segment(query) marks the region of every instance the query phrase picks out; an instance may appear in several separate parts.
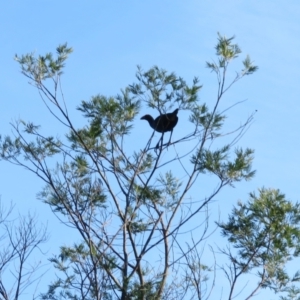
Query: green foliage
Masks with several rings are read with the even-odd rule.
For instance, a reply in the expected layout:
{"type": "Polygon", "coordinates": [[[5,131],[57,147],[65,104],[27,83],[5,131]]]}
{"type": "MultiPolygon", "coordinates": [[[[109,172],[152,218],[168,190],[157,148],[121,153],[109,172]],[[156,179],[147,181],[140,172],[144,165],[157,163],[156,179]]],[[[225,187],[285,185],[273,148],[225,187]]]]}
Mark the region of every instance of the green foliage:
{"type": "Polygon", "coordinates": [[[167,209],[169,209],[173,207],[178,203],[180,194],[180,189],[182,185],[182,182],[177,178],[173,175],[171,171],[170,171],[163,175],[161,173],[157,181],[165,188],[162,189],[161,198],[160,196],[161,205],[167,209]]]}
{"type": "Polygon", "coordinates": [[[143,97],[143,101],[151,108],[156,108],[159,112],[161,114],[168,112],[175,105],[182,109],[189,109],[196,105],[198,98],[198,93],[202,88],[197,77],[194,78],[192,86],[189,87],[185,81],[174,73],[168,73],[166,70],[160,69],[156,66],[145,72],[138,65],[138,70],[136,76],[139,82],[138,84],[133,84],[129,86],[130,92],[134,95],[143,97]]]}
{"type": "Polygon", "coordinates": [[[218,80],[219,84],[218,97],[221,97],[235,82],[239,80],[246,75],[252,74],[259,69],[254,65],[248,54],[243,63],[244,68],[238,73],[236,75],[235,79],[225,88],[225,77],[224,75],[227,71],[230,62],[238,57],[241,52],[240,47],[236,44],[233,43],[234,36],[230,38],[222,37],[218,32],[218,43],[215,48],[216,48],[216,53],[218,57],[218,63],[212,62],[207,62],[206,64],[207,68],[211,69],[211,71],[216,73],[218,80]]]}
{"type": "Polygon", "coordinates": [[[21,120],[14,125],[16,132],[20,133],[19,125],[23,125],[25,133],[36,137],[35,141],[27,141],[20,137],[20,136],[12,140],[12,137],[6,136],[2,139],[0,135],[1,148],[0,149],[1,157],[5,159],[9,159],[17,161],[18,155],[23,154],[24,160],[35,161],[41,161],[45,158],[54,156],[56,154],[60,153],[60,149],[62,145],[61,141],[53,136],[45,137],[41,136],[38,131],[40,126],[35,125],[32,123],[27,123],[21,120]]]}
{"type": "Polygon", "coordinates": [[[230,244],[237,250],[236,255],[229,251],[223,250],[229,256],[232,263],[236,278],[242,274],[257,270],[257,275],[259,278],[259,286],[272,289],[277,293],[287,291],[291,282],[299,280],[298,272],[292,279],[288,274],[285,268],[286,264],[294,257],[298,257],[300,253],[300,204],[286,200],[284,195],[279,190],[262,188],[257,197],[254,193],[250,193],[250,200],[246,203],[239,202],[236,208],[234,207],[230,216],[228,222],[218,224],[222,231],[223,236],[227,237],[230,244]]]}
{"type": "Polygon", "coordinates": [[[254,72],[258,70],[258,67],[253,65],[250,59],[249,55],[248,54],[246,58],[243,62],[244,68],[242,71],[242,74],[245,75],[250,75],[254,73],[254,72]]]}
{"type": "MultiPolygon", "coordinates": [[[[89,279],[88,277],[77,280],[80,278],[80,274],[84,274],[84,266],[83,262],[88,262],[93,265],[96,259],[100,265],[104,262],[106,264],[101,267],[112,270],[116,267],[114,258],[107,258],[104,260],[100,257],[97,256],[96,246],[92,244],[89,249],[84,243],[76,245],[76,244],[72,247],[61,247],[61,252],[59,256],[56,256],[50,259],[56,269],[65,274],[65,281],[59,278],[50,285],[47,293],[42,295],[41,294],[41,299],[82,299],[91,300],[96,298],[99,293],[95,287],[97,287],[92,285],[87,289],[83,289],[83,285],[89,285],[89,279]],[[56,293],[57,289],[61,292],[56,293]]],[[[105,286],[101,286],[102,299],[106,300],[111,299],[105,286]]]]}
{"type": "Polygon", "coordinates": [[[127,125],[133,121],[139,111],[140,107],[140,101],[131,98],[129,94],[129,90],[127,89],[121,94],[114,98],[113,97],[107,98],[103,96],[97,96],[92,98],[90,102],[82,101],[82,104],[78,108],[89,121],[90,123],[90,127],[92,131],[98,130],[96,136],[100,136],[104,131],[108,132],[113,132],[116,136],[120,135],[121,136],[128,134],[132,128],[132,125],[127,125]]]}
{"type": "Polygon", "coordinates": [[[287,296],[280,296],[279,300],[300,300],[300,288],[298,288],[294,285],[292,285],[284,290],[286,291],[284,292],[287,292],[287,296]]]}
{"type": "Polygon", "coordinates": [[[235,150],[235,156],[234,160],[230,161],[229,158],[231,148],[228,144],[220,149],[213,151],[205,149],[192,156],[191,162],[196,166],[197,170],[203,173],[207,171],[217,175],[222,182],[227,184],[231,184],[238,181],[245,180],[249,180],[255,175],[255,171],[251,171],[251,166],[253,159],[253,150],[247,148],[246,150],[238,149],[235,150]]]}
{"type": "Polygon", "coordinates": [[[54,77],[54,76],[58,76],[62,75],[62,70],[65,66],[65,62],[69,55],[73,50],[67,47],[67,43],[61,45],[56,48],[57,56],[54,60],[52,53],[48,53],[44,56],[38,56],[36,59],[33,54],[33,53],[21,56],[15,55],[15,60],[20,64],[22,72],[24,75],[30,78],[37,84],[41,83],[43,80],[54,77]]]}

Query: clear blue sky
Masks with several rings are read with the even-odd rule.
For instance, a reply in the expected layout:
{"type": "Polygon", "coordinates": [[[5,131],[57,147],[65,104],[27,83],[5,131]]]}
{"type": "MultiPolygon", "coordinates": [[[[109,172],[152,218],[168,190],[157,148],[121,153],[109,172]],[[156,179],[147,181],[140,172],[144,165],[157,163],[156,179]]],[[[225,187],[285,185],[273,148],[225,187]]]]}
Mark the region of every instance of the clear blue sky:
{"type": "MultiPolygon", "coordinates": [[[[82,99],[87,100],[95,94],[116,95],[120,89],[133,82],[137,64],[146,69],[154,65],[176,73],[189,81],[196,75],[204,86],[200,98],[209,104],[216,98],[216,78],[205,67],[205,62],[214,58],[217,32],[227,36],[234,35],[243,52],[241,58],[248,53],[259,68],[258,72],[237,83],[226,97],[232,102],[248,99],[245,103],[237,107],[230,116],[232,122],[238,124],[254,111],[258,110],[253,124],[238,145],[255,149],[254,167],[258,172],[251,182],[237,184],[235,189],[228,189],[215,205],[222,210],[221,219],[225,219],[233,204],[239,199],[248,199],[248,193],[262,186],[278,188],[285,193],[288,199],[299,200],[299,169],[300,163],[298,133],[300,126],[300,54],[300,4],[299,0],[232,1],[216,0],[212,1],[172,0],[113,1],[101,0],[95,1],[20,0],[16,1],[5,1],[0,4],[0,29],[1,35],[0,76],[1,104],[0,134],[11,133],[9,122],[21,118],[40,124],[55,135],[59,133],[53,124],[36,91],[20,73],[18,65],[13,59],[14,55],[35,52],[39,54],[54,51],[57,45],[66,42],[75,49],[67,63],[63,80],[63,88],[69,108],[75,108],[82,99]]],[[[0,195],[4,203],[15,202],[18,210],[22,212],[29,210],[38,212],[41,222],[48,220],[51,237],[47,254],[57,253],[57,246],[73,241],[60,231],[62,227],[52,215],[48,207],[35,198],[44,184],[24,169],[0,162],[0,195]]]]}

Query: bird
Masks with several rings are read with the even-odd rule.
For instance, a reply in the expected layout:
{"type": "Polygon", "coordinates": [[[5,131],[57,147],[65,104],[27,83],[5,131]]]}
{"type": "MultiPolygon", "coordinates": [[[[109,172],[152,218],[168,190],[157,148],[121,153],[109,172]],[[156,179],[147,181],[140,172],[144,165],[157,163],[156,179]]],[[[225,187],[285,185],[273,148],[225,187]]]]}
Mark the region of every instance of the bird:
{"type": "Polygon", "coordinates": [[[168,144],[170,144],[171,139],[174,127],[175,127],[178,121],[178,116],[177,116],[179,109],[175,109],[172,113],[162,114],[155,119],[154,120],[152,116],[148,114],[147,114],[142,117],[141,116],[141,120],[147,120],[150,126],[156,131],[162,133],[162,135],[156,146],[157,149],[159,145],[159,143],[163,138],[164,133],[170,131],[171,131],[170,138],[168,144]]]}

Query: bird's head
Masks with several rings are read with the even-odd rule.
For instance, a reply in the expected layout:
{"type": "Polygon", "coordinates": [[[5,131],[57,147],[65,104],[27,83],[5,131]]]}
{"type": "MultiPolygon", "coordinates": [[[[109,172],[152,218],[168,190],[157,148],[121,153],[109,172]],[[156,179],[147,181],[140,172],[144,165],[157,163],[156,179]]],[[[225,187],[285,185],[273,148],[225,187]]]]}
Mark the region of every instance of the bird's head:
{"type": "Polygon", "coordinates": [[[153,121],[153,117],[151,115],[147,114],[143,116],[142,115],[141,120],[153,121]]]}

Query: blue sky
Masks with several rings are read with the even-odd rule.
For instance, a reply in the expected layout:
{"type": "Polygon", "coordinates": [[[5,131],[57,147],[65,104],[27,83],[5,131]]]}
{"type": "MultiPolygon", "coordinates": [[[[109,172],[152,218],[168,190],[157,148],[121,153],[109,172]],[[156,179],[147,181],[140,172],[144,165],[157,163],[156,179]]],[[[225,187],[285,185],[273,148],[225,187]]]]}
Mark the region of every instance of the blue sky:
{"type": "MultiPolygon", "coordinates": [[[[67,63],[62,82],[67,104],[76,119],[78,114],[74,109],[81,101],[99,93],[109,96],[118,94],[119,90],[135,80],[136,65],[140,65],[145,69],[155,65],[176,73],[190,82],[197,75],[204,87],[200,95],[201,100],[209,104],[214,102],[217,87],[215,77],[205,66],[205,62],[214,58],[217,32],[227,36],[234,35],[243,52],[240,57],[250,54],[251,58],[259,67],[259,71],[237,83],[226,96],[228,103],[248,99],[245,103],[234,109],[227,119],[234,124],[239,124],[254,111],[258,110],[254,122],[238,145],[255,149],[254,169],[258,172],[251,182],[237,184],[235,189],[227,189],[214,205],[222,211],[221,218],[225,219],[233,204],[239,199],[247,200],[249,192],[263,186],[278,188],[290,199],[299,201],[299,167],[300,163],[298,135],[300,107],[299,103],[300,95],[300,52],[300,4],[298,0],[284,1],[271,0],[259,1],[226,1],[222,0],[208,1],[151,0],[129,1],[93,1],[21,0],[15,1],[6,1],[0,4],[0,29],[2,42],[0,60],[0,103],[1,107],[0,134],[10,134],[10,121],[22,118],[42,125],[46,132],[59,134],[35,90],[20,73],[19,66],[13,59],[14,55],[32,52],[39,54],[54,51],[57,45],[67,42],[74,50],[67,63]]],[[[58,245],[73,241],[64,234],[57,235],[60,224],[52,215],[48,207],[36,199],[36,194],[41,190],[43,183],[23,169],[1,162],[0,167],[0,195],[4,203],[15,202],[18,211],[37,211],[42,221],[47,220],[51,238],[47,249],[49,254],[56,253],[58,245]]],[[[146,123],[137,123],[138,130],[146,130],[146,123]]],[[[239,64],[234,64],[231,71],[240,70],[239,64]]]]}

